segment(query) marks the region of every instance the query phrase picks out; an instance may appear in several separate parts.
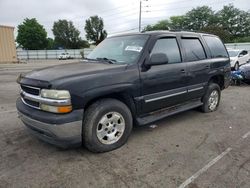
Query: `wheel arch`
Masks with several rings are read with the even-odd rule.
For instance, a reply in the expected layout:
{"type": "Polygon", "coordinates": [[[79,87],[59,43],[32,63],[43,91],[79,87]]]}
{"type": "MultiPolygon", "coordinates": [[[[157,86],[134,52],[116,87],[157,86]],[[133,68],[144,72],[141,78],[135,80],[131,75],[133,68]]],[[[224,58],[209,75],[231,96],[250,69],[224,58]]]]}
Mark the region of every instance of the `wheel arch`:
{"type": "Polygon", "coordinates": [[[224,76],[220,74],[219,75],[215,75],[211,77],[208,83],[214,83],[218,84],[221,90],[225,89],[224,88],[224,83],[225,79],[224,81],[224,76]]]}
{"type": "Polygon", "coordinates": [[[116,91],[118,92],[113,91],[104,93],[97,94],[88,99],[87,101],[84,105],[84,109],[86,109],[91,105],[97,101],[101,99],[107,99],[109,98],[118,100],[125,104],[130,110],[132,114],[133,118],[135,117],[137,112],[135,103],[132,96],[131,95],[128,91],[124,90],[122,91],[116,91]]]}

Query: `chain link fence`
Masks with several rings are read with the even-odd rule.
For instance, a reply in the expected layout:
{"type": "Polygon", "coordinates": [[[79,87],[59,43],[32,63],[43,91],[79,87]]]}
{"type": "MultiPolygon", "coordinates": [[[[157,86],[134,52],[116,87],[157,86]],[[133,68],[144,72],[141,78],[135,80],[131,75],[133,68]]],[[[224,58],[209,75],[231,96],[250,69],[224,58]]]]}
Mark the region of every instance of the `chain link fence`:
{"type": "Polygon", "coordinates": [[[58,59],[61,54],[63,53],[67,53],[69,54],[71,58],[78,59],[82,59],[82,58],[87,56],[92,50],[93,49],[87,48],[85,49],[72,49],[54,50],[27,50],[17,49],[17,58],[20,60],[34,60],[53,59],[58,59]]]}
{"type": "Polygon", "coordinates": [[[250,43],[229,43],[224,45],[229,49],[242,49],[250,51],[250,43]]]}

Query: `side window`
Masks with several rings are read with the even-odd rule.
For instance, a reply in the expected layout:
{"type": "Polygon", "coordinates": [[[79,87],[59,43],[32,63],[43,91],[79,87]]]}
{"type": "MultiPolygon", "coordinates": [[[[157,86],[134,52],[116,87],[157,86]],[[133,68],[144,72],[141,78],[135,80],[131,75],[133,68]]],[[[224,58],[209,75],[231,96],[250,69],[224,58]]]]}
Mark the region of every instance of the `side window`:
{"type": "Polygon", "coordinates": [[[247,51],[244,50],[242,53],[243,55],[247,55],[247,51]]]}
{"type": "Polygon", "coordinates": [[[163,39],[158,39],[155,44],[152,50],[151,54],[158,53],[163,53],[167,55],[169,62],[167,63],[179,63],[181,62],[181,58],[179,48],[177,42],[175,38],[161,38],[163,39]]]}
{"type": "Polygon", "coordinates": [[[226,50],[223,44],[219,38],[218,37],[210,36],[204,36],[204,40],[205,40],[210,50],[212,57],[213,58],[224,57],[228,57],[227,51],[226,50]]]}
{"type": "Polygon", "coordinates": [[[186,53],[186,60],[189,61],[196,61],[206,59],[206,57],[204,49],[199,39],[197,38],[182,38],[182,44],[184,49],[186,53]]]}

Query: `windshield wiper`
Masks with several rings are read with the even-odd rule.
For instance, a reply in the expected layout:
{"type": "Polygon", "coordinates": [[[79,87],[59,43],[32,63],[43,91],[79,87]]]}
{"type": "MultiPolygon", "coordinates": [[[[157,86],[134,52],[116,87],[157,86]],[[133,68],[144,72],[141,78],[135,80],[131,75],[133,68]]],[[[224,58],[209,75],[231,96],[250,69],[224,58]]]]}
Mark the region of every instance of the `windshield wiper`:
{"type": "Polygon", "coordinates": [[[104,57],[101,58],[99,57],[95,59],[105,61],[111,64],[113,64],[117,62],[115,59],[111,59],[104,57]]]}

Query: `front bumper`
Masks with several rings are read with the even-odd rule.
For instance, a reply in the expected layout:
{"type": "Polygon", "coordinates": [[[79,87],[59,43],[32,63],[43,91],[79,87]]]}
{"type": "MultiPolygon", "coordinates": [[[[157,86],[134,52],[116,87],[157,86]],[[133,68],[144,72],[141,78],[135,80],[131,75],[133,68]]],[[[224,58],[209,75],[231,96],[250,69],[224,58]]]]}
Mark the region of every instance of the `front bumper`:
{"type": "Polygon", "coordinates": [[[82,143],[82,124],[83,110],[75,110],[70,113],[66,114],[55,114],[47,112],[44,112],[40,110],[34,109],[25,105],[19,97],[16,103],[17,108],[19,116],[22,121],[26,126],[31,133],[40,139],[51,144],[55,145],[59,147],[66,148],[74,146],[80,146],[82,143]]]}

